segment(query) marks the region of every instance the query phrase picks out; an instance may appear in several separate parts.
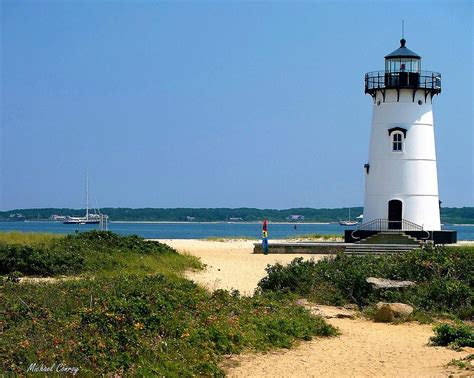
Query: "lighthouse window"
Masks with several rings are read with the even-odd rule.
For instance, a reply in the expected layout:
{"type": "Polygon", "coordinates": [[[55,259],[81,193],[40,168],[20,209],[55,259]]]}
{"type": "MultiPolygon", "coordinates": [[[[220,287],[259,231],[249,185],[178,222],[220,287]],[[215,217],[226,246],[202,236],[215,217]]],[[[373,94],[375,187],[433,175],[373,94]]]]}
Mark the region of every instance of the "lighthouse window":
{"type": "Polygon", "coordinates": [[[392,137],[392,150],[395,151],[403,151],[402,146],[402,134],[400,133],[394,133],[392,137]]]}
{"type": "Polygon", "coordinates": [[[391,59],[387,59],[385,66],[387,72],[395,73],[400,72],[420,72],[420,63],[419,59],[397,58],[393,58],[391,59]]]}

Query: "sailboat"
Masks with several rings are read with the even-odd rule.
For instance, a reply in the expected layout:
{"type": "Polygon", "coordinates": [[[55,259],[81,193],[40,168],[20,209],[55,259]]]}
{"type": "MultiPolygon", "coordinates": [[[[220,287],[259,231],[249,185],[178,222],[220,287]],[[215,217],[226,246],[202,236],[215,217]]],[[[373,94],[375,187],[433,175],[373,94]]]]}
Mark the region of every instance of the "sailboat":
{"type": "Polygon", "coordinates": [[[351,218],[351,210],[349,207],[349,216],[348,220],[340,220],[339,223],[342,226],[353,226],[359,223],[357,222],[359,221],[352,221],[351,218]]]}
{"type": "Polygon", "coordinates": [[[94,213],[89,213],[89,182],[87,172],[86,173],[86,213],[84,217],[77,217],[67,216],[63,223],[64,224],[98,224],[101,222],[101,218],[107,218],[107,215],[102,215],[98,209],[94,209],[94,213]]]}

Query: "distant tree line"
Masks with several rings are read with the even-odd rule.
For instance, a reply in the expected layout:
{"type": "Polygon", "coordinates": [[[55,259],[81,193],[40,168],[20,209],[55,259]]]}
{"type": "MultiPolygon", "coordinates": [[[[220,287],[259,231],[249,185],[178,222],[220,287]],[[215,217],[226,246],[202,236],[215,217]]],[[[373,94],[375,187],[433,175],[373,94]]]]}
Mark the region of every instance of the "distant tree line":
{"type": "MultiPolygon", "coordinates": [[[[271,209],[241,208],[141,208],[137,209],[127,208],[102,208],[101,212],[108,215],[111,221],[186,221],[205,222],[237,220],[247,222],[259,221],[266,218],[270,221],[277,222],[288,221],[292,215],[302,215],[305,222],[335,222],[348,218],[349,207],[330,209],[294,208],[281,210],[271,209]]],[[[13,220],[11,216],[20,214],[27,220],[43,220],[50,219],[52,215],[73,216],[84,216],[86,209],[50,208],[40,209],[18,209],[0,212],[0,221],[13,220]]],[[[442,223],[459,223],[474,224],[474,207],[464,207],[462,208],[441,208],[442,223]]],[[[351,215],[353,219],[363,213],[363,207],[351,207],[351,215]]]]}
{"type": "Polygon", "coordinates": [[[474,224],[474,207],[464,207],[460,208],[441,208],[441,216],[442,222],[446,223],[457,224],[474,224]]]}

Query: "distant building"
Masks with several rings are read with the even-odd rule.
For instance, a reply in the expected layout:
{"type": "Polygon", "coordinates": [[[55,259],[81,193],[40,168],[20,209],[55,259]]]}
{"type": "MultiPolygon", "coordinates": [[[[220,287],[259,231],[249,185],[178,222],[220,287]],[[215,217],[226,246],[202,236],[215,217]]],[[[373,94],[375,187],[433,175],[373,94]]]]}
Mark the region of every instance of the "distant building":
{"type": "Polygon", "coordinates": [[[187,216],[186,219],[186,220],[190,222],[195,221],[195,217],[191,216],[187,216]]]}
{"type": "Polygon", "coordinates": [[[50,219],[54,221],[62,221],[66,220],[66,216],[59,215],[53,214],[55,215],[51,215],[50,219]]]}
{"type": "Polygon", "coordinates": [[[234,222],[243,221],[243,218],[239,217],[231,217],[230,216],[229,221],[234,222]]]}
{"type": "Polygon", "coordinates": [[[287,219],[291,221],[304,221],[305,217],[302,215],[290,215],[287,219]]]}

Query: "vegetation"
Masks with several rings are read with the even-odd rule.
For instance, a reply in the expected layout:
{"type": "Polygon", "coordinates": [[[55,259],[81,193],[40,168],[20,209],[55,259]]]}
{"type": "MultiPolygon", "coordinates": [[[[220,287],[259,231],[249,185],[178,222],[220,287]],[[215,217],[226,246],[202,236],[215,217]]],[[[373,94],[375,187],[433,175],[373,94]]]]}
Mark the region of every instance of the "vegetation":
{"type": "Polygon", "coordinates": [[[308,340],[315,336],[328,336],[336,334],[335,329],[303,308],[296,305],[290,297],[268,293],[251,297],[241,297],[237,291],[231,293],[220,290],[210,294],[178,273],[190,268],[199,268],[199,262],[188,256],[182,256],[170,248],[158,243],[147,242],[137,236],[125,237],[106,232],[94,231],[45,241],[44,243],[28,242],[12,244],[4,243],[0,260],[4,275],[20,268],[26,275],[33,270],[30,266],[41,266],[40,274],[76,274],[82,272],[82,279],[39,283],[17,282],[0,278],[0,353],[2,357],[0,374],[9,373],[24,375],[29,365],[34,362],[48,366],[60,362],[67,366],[78,367],[82,375],[117,375],[164,376],[223,375],[219,363],[223,355],[238,353],[246,349],[263,351],[278,347],[289,348],[296,340],[308,340]]]}
{"type": "Polygon", "coordinates": [[[48,276],[78,274],[85,273],[94,274],[98,273],[112,275],[122,274],[125,267],[128,273],[146,274],[159,272],[163,273],[167,266],[172,266],[176,273],[180,273],[186,267],[200,268],[200,264],[196,259],[190,256],[181,256],[167,245],[156,242],[148,242],[136,235],[126,236],[121,236],[108,232],[91,231],[84,233],[80,233],[59,237],[52,237],[47,234],[32,236],[31,234],[17,235],[13,238],[4,235],[0,236],[0,240],[14,240],[13,243],[0,242],[0,274],[8,274],[16,272],[26,275],[48,276]]]}
{"type": "Polygon", "coordinates": [[[278,300],[271,296],[261,296],[254,298],[240,298],[238,294],[219,291],[209,294],[188,280],[170,280],[161,274],[145,277],[133,276],[91,280],[71,281],[54,284],[20,284],[6,283],[2,289],[4,332],[0,342],[0,352],[4,371],[23,372],[32,361],[40,361],[46,365],[61,361],[67,365],[80,367],[81,373],[146,375],[181,376],[222,374],[217,365],[222,355],[238,353],[245,348],[264,350],[276,347],[290,347],[295,339],[311,339],[313,335],[333,335],[336,331],[321,319],[311,317],[307,311],[284,300],[278,300]]]}
{"type": "Polygon", "coordinates": [[[465,207],[461,208],[441,208],[441,215],[442,221],[446,223],[457,224],[474,224],[474,207],[465,207]]]}
{"type": "Polygon", "coordinates": [[[62,237],[61,235],[44,233],[20,232],[15,231],[13,232],[0,232],[0,244],[30,245],[47,244],[57,239],[62,237]]]}
{"type": "Polygon", "coordinates": [[[287,267],[277,264],[266,267],[267,275],[259,282],[260,292],[283,291],[298,293],[318,303],[337,305],[353,302],[362,308],[380,301],[408,303],[421,310],[436,313],[445,313],[465,319],[473,318],[474,289],[474,247],[459,247],[451,248],[426,246],[422,249],[398,255],[376,256],[357,256],[341,255],[316,262],[312,260],[305,261],[301,258],[294,259],[287,267]],[[409,280],[417,282],[416,286],[402,291],[386,290],[374,292],[366,281],[369,276],[398,280],[409,280]]]}
{"type": "Polygon", "coordinates": [[[474,331],[472,326],[466,324],[460,323],[452,325],[446,323],[442,323],[434,327],[435,336],[431,338],[432,345],[445,346],[449,346],[454,348],[467,347],[474,347],[474,331]]]}
{"type": "Polygon", "coordinates": [[[241,240],[256,241],[259,239],[250,237],[244,236],[237,236],[233,237],[207,237],[202,239],[208,241],[221,242],[225,242],[230,241],[241,240]]]}
{"type": "Polygon", "coordinates": [[[297,240],[301,239],[310,240],[332,240],[337,239],[342,240],[344,235],[340,234],[320,234],[314,233],[312,234],[306,234],[294,236],[289,239],[292,240],[297,240]]]}
{"type": "MultiPolygon", "coordinates": [[[[298,208],[281,210],[271,209],[241,208],[165,208],[142,208],[138,209],[124,208],[105,208],[100,210],[109,216],[111,220],[130,221],[188,221],[188,217],[192,217],[194,221],[201,222],[228,221],[232,218],[248,222],[260,221],[264,218],[274,221],[287,221],[290,216],[296,214],[305,216],[305,221],[329,222],[347,218],[349,208],[333,209],[322,209],[298,208]]],[[[50,208],[48,209],[25,209],[0,212],[0,218],[8,219],[9,215],[21,213],[27,219],[49,219],[53,214],[60,215],[83,216],[85,209],[68,209],[50,208]]],[[[362,207],[352,208],[353,213],[358,214],[362,213],[362,207]]]]}
{"type": "Polygon", "coordinates": [[[448,362],[448,366],[454,366],[460,369],[471,371],[474,371],[474,364],[473,366],[474,358],[474,354],[471,354],[466,357],[461,359],[453,359],[449,364],[448,362]]]}

